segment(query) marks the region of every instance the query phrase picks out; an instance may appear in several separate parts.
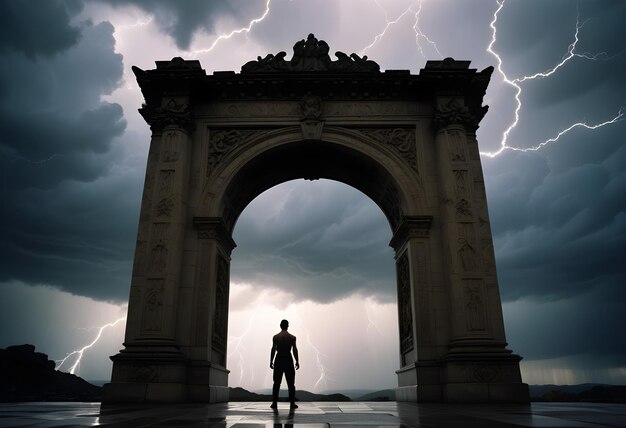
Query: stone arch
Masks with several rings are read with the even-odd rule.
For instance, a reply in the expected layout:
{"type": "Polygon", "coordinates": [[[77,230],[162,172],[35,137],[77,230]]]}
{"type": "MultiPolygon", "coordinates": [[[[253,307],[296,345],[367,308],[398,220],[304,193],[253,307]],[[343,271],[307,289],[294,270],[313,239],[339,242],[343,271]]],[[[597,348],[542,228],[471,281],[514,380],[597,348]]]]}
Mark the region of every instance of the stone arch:
{"type": "Polygon", "coordinates": [[[356,188],[373,200],[385,215],[393,232],[399,224],[403,215],[415,215],[419,213],[418,203],[422,190],[419,174],[406,165],[400,164],[393,154],[361,134],[339,129],[325,131],[323,141],[303,140],[301,131],[296,128],[268,136],[264,135],[254,138],[230,156],[216,172],[216,176],[204,190],[201,199],[202,203],[198,210],[198,216],[217,217],[222,218],[227,228],[231,233],[238,216],[255,197],[272,187],[286,181],[299,178],[313,180],[324,178],[338,181],[356,188]]]}
{"type": "Polygon", "coordinates": [[[157,61],[155,70],[133,68],[146,102],[140,111],[152,129],[132,276],[124,348],[113,358],[112,380],[104,389],[103,402],[211,402],[228,400],[228,371],[226,367],[230,255],[235,245],[231,232],[240,213],[255,196],[278,183],[295,178],[330,178],[356,187],[378,204],[390,223],[396,267],[400,340],[397,399],[408,401],[471,402],[528,401],[528,387],[520,380],[519,357],[507,349],[480,158],[475,132],[488,107],[481,104],[493,67],[478,72],[469,68],[469,61],[428,61],[418,76],[399,70],[380,71],[378,64],[368,59],[337,53],[337,61],[330,60],[327,44],[312,36],[295,44],[293,59],[286,61],[284,52],[246,63],[239,74],[219,71],[208,77],[197,61],[157,61]]]}

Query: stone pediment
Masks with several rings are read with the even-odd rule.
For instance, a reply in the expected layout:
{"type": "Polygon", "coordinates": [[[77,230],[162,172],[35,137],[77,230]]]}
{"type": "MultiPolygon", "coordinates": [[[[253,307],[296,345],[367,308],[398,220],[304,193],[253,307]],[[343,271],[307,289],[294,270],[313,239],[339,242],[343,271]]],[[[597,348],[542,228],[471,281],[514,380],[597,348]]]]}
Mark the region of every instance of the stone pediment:
{"type": "Polygon", "coordinates": [[[242,66],[241,73],[293,72],[359,72],[380,73],[380,66],[366,56],[361,57],[354,53],[348,55],[339,51],[335,53],[337,60],[332,61],[328,53],[330,49],[325,41],[316,39],[313,34],[309,34],[306,40],[302,39],[293,46],[293,55],[290,60],[286,60],[286,52],[282,51],[275,55],[269,54],[263,58],[259,56],[256,60],[250,61],[242,66]]]}

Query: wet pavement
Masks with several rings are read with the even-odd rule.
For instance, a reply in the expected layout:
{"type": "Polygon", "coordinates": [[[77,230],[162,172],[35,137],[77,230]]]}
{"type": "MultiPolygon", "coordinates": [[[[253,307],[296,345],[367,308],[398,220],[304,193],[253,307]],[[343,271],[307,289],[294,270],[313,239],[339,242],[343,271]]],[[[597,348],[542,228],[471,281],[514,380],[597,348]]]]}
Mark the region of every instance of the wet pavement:
{"type": "Polygon", "coordinates": [[[135,405],[102,406],[98,403],[0,403],[0,427],[77,427],[96,426],[119,427],[148,427],[265,428],[292,427],[296,428],[361,427],[383,427],[387,428],[412,427],[485,427],[626,427],[626,404],[548,403],[533,403],[529,406],[511,405],[480,405],[422,404],[399,402],[302,402],[295,411],[290,411],[287,403],[280,403],[277,412],[269,408],[269,403],[259,402],[232,402],[213,404],[186,404],[157,406],[135,405]]]}

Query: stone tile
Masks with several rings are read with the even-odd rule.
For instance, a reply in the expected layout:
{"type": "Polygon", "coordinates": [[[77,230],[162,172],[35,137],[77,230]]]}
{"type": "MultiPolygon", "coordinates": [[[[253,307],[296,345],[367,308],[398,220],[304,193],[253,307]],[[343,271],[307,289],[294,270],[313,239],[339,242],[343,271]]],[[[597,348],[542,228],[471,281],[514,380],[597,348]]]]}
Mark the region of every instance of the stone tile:
{"type": "Polygon", "coordinates": [[[131,405],[101,407],[99,403],[34,403],[0,404],[0,427],[75,427],[100,426],[123,428],[147,427],[156,428],[190,427],[215,428],[319,428],[342,427],[387,428],[454,427],[475,428],[540,427],[626,427],[626,405],[614,404],[535,403],[529,406],[422,404],[387,402],[349,403],[325,403],[300,403],[300,408],[291,412],[285,403],[279,403],[279,409],[275,412],[265,403],[186,404],[161,406],[131,405]]]}

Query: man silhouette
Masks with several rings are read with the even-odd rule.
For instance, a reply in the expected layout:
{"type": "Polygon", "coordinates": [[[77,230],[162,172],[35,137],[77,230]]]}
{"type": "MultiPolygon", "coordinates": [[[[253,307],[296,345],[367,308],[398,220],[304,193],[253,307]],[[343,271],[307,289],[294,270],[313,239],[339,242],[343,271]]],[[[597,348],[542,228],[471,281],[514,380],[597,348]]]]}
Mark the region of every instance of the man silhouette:
{"type": "Polygon", "coordinates": [[[273,336],[273,342],[270,357],[270,368],[274,370],[273,375],[273,400],[270,407],[276,410],[277,406],[278,395],[283,374],[284,374],[288,387],[290,404],[290,408],[294,409],[298,407],[295,403],[295,372],[299,367],[299,359],[298,350],[296,344],[296,337],[287,332],[290,323],[286,320],[282,320],[280,324],[281,332],[273,336]],[[291,353],[292,351],[295,358],[295,370],[294,369],[294,364],[291,353]]]}

